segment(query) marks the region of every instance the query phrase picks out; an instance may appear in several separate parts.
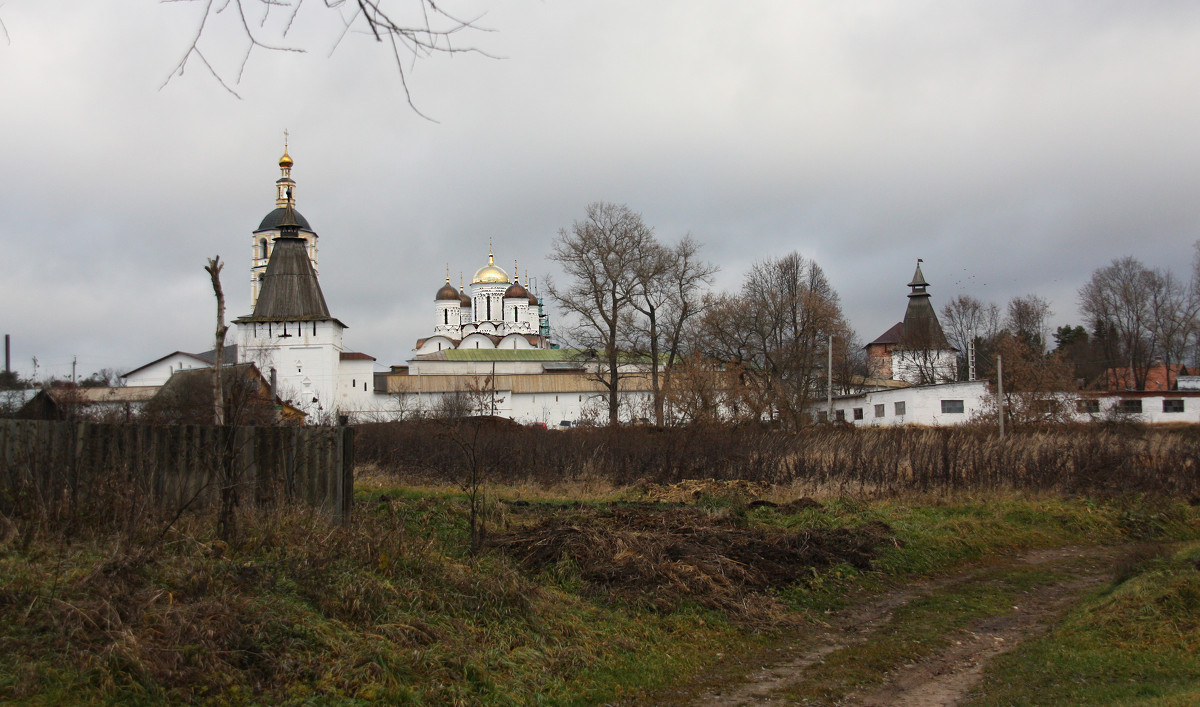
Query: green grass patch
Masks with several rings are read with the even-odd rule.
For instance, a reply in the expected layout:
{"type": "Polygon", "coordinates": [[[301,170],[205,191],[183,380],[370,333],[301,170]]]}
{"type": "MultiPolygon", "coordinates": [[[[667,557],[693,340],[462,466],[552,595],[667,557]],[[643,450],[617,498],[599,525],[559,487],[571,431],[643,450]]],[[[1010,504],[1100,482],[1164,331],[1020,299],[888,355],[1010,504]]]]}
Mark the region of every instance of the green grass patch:
{"type": "Polygon", "coordinates": [[[1184,503],[1135,497],[1099,502],[1089,499],[1042,495],[1001,495],[951,499],[928,497],[870,502],[842,498],[789,514],[770,509],[757,509],[749,513],[752,522],[790,529],[854,527],[883,523],[894,533],[895,543],[882,549],[868,573],[841,566],[814,573],[812,579],[782,593],[792,607],[817,613],[839,609],[849,602],[911,578],[949,572],[969,563],[989,563],[1032,549],[1078,545],[1122,544],[1141,539],[1176,540],[1200,537],[1200,511],[1184,503]]]}
{"type": "Polygon", "coordinates": [[[853,644],[836,651],[825,658],[819,670],[810,671],[804,680],[790,686],[782,693],[785,698],[807,704],[835,704],[851,692],[882,684],[889,671],[906,664],[922,660],[946,648],[959,630],[985,617],[1009,614],[1025,593],[1039,586],[1061,581],[1070,576],[1071,566],[1064,565],[1052,570],[1044,567],[993,568],[909,602],[897,609],[889,621],[875,632],[868,641],[853,644]]]}
{"type": "Polygon", "coordinates": [[[1190,705],[1200,703],[1200,611],[1200,543],[1192,542],[1162,557],[1140,561],[1131,576],[1093,595],[1052,632],[1026,643],[995,661],[973,693],[972,705],[1040,704],[1045,705],[1190,705]]]}

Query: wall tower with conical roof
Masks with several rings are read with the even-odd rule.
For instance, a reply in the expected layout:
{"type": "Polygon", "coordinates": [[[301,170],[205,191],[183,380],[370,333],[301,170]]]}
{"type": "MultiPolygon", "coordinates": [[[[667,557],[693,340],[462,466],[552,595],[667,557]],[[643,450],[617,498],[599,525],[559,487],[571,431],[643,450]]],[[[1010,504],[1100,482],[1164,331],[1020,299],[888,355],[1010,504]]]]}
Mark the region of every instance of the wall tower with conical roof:
{"type": "Polygon", "coordinates": [[[904,381],[917,386],[955,381],[957,377],[957,351],[949,345],[939,322],[928,291],[929,284],[924,277],[921,266],[919,258],[913,277],[908,286],[910,291],[904,319],[865,346],[871,378],[904,381]]]}
{"type": "Polygon", "coordinates": [[[336,408],[340,365],[345,325],[331,315],[309,256],[305,239],[300,234],[301,222],[290,203],[285,203],[275,225],[278,231],[273,240],[269,260],[263,271],[252,314],[237,318],[239,360],[254,363],[265,373],[276,370],[281,395],[310,415],[332,411],[336,408]]]}
{"type": "Polygon", "coordinates": [[[319,272],[317,254],[317,235],[303,216],[295,211],[295,183],[291,176],[291,172],[294,162],[288,153],[287,137],[285,131],[285,150],[279,161],[281,176],[276,182],[276,208],[266,215],[251,235],[252,244],[251,271],[251,307],[255,306],[261,290],[261,283],[274,247],[274,241],[279,236],[285,209],[291,209],[297,228],[297,236],[304,242],[304,249],[315,273],[319,272]]]}

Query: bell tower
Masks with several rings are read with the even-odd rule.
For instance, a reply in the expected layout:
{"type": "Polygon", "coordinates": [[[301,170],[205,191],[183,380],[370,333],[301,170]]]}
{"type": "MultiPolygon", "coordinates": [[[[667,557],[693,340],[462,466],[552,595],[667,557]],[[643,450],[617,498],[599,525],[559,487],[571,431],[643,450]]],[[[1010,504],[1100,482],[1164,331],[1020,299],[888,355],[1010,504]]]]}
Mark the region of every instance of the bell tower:
{"type": "Polygon", "coordinates": [[[298,225],[297,235],[305,242],[305,249],[315,272],[318,272],[317,247],[317,235],[303,216],[295,211],[295,182],[290,174],[294,163],[288,152],[288,133],[285,129],[285,147],[284,152],[278,163],[282,176],[276,180],[276,208],[265,217],[251,236],[252,255],[251,260],[251,307],[255,306],[261,290],[261,285],[274,244],[275,239],[280,236],[280,228],[285,210],[292,209],[294,218],[298,225]]]}

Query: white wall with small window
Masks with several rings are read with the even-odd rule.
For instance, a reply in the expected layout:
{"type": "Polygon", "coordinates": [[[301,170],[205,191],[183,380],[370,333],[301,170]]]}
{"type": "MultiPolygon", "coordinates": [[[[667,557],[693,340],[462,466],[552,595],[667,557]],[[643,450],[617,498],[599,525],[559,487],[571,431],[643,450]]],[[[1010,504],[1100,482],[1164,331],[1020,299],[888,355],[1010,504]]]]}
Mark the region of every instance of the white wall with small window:
{"type": "MultiPolygon", "coordinates": [[[[833,417],[835,421],[862,426],[927,425],[932,426],[957,425],[994,418],[996,409],[987,381],[973,381],[873,391],[833,398],[833,417]]],[[[1200,423],[1200,389],[1158,392],[1122,392],[1118,393],[1068,392],[1047,394],[1042,406],[1070,412],[1073,419],[1082,422],[1120,419],[1147,424],[1174,423],[1200,423]]],[[[809,408],[813,419],[822,422],[829,418],[826,401],[820,401],[809,408]]]]}
{"type": "MultiPolygon", "coordinates": [[[[973,413],[984,410],[991,396],[986,381],[971,381],[874,391],[833,398],[834,419],[862,426],[929,425],[958,425],[971,421],[973,413]],[[865,415],[867,408],[873,411],[872,415],[865,415]]],[[[818,420],[822,411],[828,409],[823,401],[812,408],[813,417],[818,420]]]]}
{"type": "Polygon", "coordinates": [[[1135,392],[1079,394],[1076,398],[1075,409],[1075,418],[1081,421],[1122,419],[1134,422],[1152,423],[1200,423],[1200,390],[1177,390],[1158,392],[1135,392]]]}

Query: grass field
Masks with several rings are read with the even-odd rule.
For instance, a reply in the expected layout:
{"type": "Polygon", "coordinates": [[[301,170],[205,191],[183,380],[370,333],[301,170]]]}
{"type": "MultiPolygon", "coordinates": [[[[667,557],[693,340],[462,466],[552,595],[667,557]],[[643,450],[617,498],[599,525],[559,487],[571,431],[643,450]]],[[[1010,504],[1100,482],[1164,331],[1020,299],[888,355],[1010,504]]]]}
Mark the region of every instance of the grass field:
{"type": "Polygon", "coordinates": [[[352,523],[338,528],[310,511],[291,508],[242,515],[238,541],[221,543],[211,517],[155,518],[73,534],[22,523],[0,550],[0,700],[16,704],[428,704],[516,704],[687,703],[698,691],[738,679],[740,668],[789,642],[801,641],[828,613],[917,582],[974,567],[979,577],[904,606],[874,643],[832,657],[822,682],[792,685],[789,694],[820,700],[870,686],[889,670],[941,649],[961,626],[1007,605],[1021,592],[1070,573],[1070,568],[1000,568],[1007,557],[1036,548],[1150,543],[1168,550],[1129,561],[1120,582],[1090,597],[1061,627],[1002,657],[977,690],[981,704],[1020,703],[1027,695],[1085,694],[1093,704],[1124,704],[1135,697],[1182,704],[1195,693],[1198,509],[1184,502],[1137,496],[1097,499],[1051,494],[910,495],[882,500],[846,496],[798,499],[787,486],[721,483],[488,487],[483,511],[488,533],[482,552],[469,553],[467,498],[452,488],[417,487],[385,473],[360,478],[352,523]]]}

